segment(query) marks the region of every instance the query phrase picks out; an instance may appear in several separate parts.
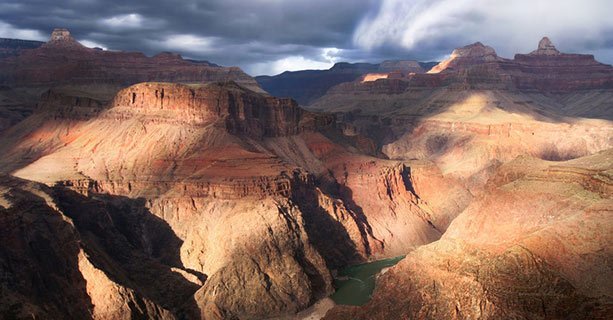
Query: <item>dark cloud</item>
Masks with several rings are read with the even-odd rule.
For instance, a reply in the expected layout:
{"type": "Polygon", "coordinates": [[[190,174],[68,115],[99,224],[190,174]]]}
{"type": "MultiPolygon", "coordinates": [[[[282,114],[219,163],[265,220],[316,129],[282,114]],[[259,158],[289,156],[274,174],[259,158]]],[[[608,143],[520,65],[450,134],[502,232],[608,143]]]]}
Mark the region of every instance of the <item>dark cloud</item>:
{"type": "Polygon", "coordinates": [[[152,54],[168,50],[178,51],[188,57],[209,60],[226,65],[238,65],[248,70],[252,64],[270,62],[293,56],[302,56],[308,59],[325,62],[320,56],[324,47],[350,48],[352,44],[352,33],[364,14],[377,4],[375,0],[302,0],[298,1],[264,0],[241,1],[237,0],[171,1],[75,0],[38,1],[33,0],[4,0],[0,7],[0,20],[17,30],[30,29],[46,35],[55,27],[68,27],[77,39],[84,40],[115,50],[137,50],[152,54]]]}
{"type": "Polygon", "coordinates": [[[423,60],[439,59],[456,47],[476,41],[488,43],[504,54],[528,51],[536,45],[537,36],[547,33],[563,49],[578,52],[585,50],[595,53],[599,59],[609,62],[613,60],[612,47],[611,24],[598,15],[590,17],[580,15],[586,12],[610,12],[606,1],[594,0],[594,8],[585,11],[586,2],[575,1],[574,5],[582,10],[572,11],[572,0],[557,2],[551,16],[539,18],[521,6],[532,5],[541,8],[531,0],[508,1],[503,7],[484,0],[204,0],[163,1],[159,0],[54,0],[3,0],[0,4],[0,36],[12,36],[30,38],[46,38],[54,27],[68,27],[75,37],[89,45],[98,45],[115,50],[143,51],[151,55],[163,51],[175,51],[191,58],[208,60],[225,65],[237,65],[253,74],[280,72],[285,69],[324,68],[336,61],[367,61],[372,62],[388,59],[412,58],[423,60]],[[565,9],[569,11],[574,18],[564,18],[565,9]]]}

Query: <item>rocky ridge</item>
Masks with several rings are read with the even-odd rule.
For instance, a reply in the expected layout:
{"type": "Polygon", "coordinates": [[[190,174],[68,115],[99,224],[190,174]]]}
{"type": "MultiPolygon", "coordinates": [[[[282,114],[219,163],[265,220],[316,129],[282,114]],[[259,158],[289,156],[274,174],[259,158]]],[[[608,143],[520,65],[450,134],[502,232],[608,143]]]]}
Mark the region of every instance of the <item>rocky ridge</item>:
{"type": "Polygon", "coordinates": [[[361,63],[336,63],[333,67],[328,70],[308,70],[292,72],[287,72],[274,76],[259,76],[255,78],[264,90],[275,96],[284,97],[290,97],[296,100],[302,105],[308,105],[320,97],[326,94],[329,89],[341,83],[351,82],[372,73],[383,73],[392,77],[400,77],[405,76],[411,73],[424,73],[434,64],[430,62],[425,63],[409,60],[387,60],[379,64],[361,63]]]}
{"type": "Polygon", "coordinates": [[[222,67],[208,62],[183,59],[180,55],[165,52],[149,58],[140,52],[109,51],[96,48],[87,48],[74,39],[67,29],[55,29],[48,42],[40,44],[15,44],[15,40],[8,40],[9,46],[7,53],[3,55],[4,49],[0,43],[0,131],[22,120],[32,113],[41,94],[50,89],[58,91],[90,95],[105,101],[112,99],[117,92],[125,86],[148,81],[161,81],[187,83],[203,83],[219,81],[235,81],[240,85],[259,92],[263,91],[254,80],[237,67],[222,67]]]}
{"type": "MultiPolygon", "coordinates": [[[[395,77],[395,81],[381,79],[379,86],[398,87],[396,78],[407,82],[403,89],[394,93],[399,94],[406,91],[427,88],[447,87],[464,90],[469,89],[492,89],[547,92],[554,94],[560,94],[572,92],[578,90],[609,90],[613,88],[613,72],[611,66],[597,62],[592,55],[560,53],[546,36],[540,41],[538,49],[528,54],[516,54],[513,60],[498,57],[494,49],[479,42],[454,50],[449,58],[436,65],[425,74],[409,74],[400,78],[395,77]]],[[[370,91],[366,85],[355,82],[341,84],[330,89],[328,94],[332,96],[370,91]]],[[[325,101],[314,101],[313,106],[320,107],[325,101]]],[[[374,94],[379,93],[375,89],[374,94]]]]}
{"type": "Polygon", "coordinates": [[[141,53],[99,50],[88,48],[76,41],[67,29],[55,29],[48,42],[35,49],[23,50],[18,56],[5,58],[0,61],[0,84],[14,87],[29,86],[46,87],[64,85],[85,85],[89,84],[123,86],[149,81],[196,82],[225,81],[233,80],[254,90],[260,90],[256,82],[238,68],[234,67],[226,68],[203,63],[196,63],[182,59],[181,56],[163,53],[150,58],[141,53]]]}

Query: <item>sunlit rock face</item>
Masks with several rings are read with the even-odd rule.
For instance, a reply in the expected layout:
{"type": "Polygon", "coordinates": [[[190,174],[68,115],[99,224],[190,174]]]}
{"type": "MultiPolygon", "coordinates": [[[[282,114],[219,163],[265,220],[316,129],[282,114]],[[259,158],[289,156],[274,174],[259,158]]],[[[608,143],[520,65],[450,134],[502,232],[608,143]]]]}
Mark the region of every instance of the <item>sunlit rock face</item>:
{"type": "Polygon", "coordinates": [[[388,74],[382,73],[371,73],[364,75],[362,82],[370,82],[375,81],[379,79],[386,79],[390,76],[388,74]]]}
{"type": "Polygon", "coordinates": [[[497,55],[494,49],[479,42],[460,48],[454,50],[448,59],[443,61],[427,72],[430,74],[434,74],[439,73],[447,69],[455,69],[465,67],[470,65],[481,64],[501,60],[497,55]]]}

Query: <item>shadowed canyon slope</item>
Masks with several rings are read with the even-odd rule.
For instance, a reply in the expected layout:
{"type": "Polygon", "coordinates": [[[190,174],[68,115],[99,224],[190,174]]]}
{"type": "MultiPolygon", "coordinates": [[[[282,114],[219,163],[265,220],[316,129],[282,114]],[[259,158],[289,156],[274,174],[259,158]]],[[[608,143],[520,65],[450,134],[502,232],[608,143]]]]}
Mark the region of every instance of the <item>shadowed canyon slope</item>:
{"type": "Polygon", "coordinates": [[[612,239],[613,68],[585,55],[560,53],[546,37],[531,54],[518,54],[513,60],[498,57],[494,49],[478,43],[458,49],[431,70],[413,61],[385,62],[379,65],[338,65],[327,71],[305,71],[258,79],[271,94],[265,83],[312,103],[306,110],[291,98],[277,98],[267,94],[241,70],[185,60],[171,53],[150,57],[137,53],[112,52],[82,47],[66,30],[56,30],[46,44],[17,43],[0,61],[2,105],[0,143],[0,253],[0,318],[158,319],[258,319],[291,317],[333,293],[338,269],[354,264],[403,255],[407,258],[378,277],[373,299],[361,307],[335,306],[326,314],[326,319],[464,319],[469,318],[604,319],[613,312],[610,258],[612,239]]]}

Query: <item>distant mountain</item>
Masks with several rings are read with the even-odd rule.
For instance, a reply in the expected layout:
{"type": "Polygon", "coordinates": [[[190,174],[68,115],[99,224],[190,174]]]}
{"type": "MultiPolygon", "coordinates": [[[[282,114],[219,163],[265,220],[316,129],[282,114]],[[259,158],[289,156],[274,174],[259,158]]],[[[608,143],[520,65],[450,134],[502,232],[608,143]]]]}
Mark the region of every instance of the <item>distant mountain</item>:
{"type": "Polygon", "coordinates": [[[341,62],[337,63],[331,68],[327,70],[304,70],[291,72],[287,71],[275,76],[259,76],[255,78],[262,88],[274,96],[285,97],[290,97],[296,100],[302,105],[307,105],[324,95],[330,88],[341,83],[353,81],[368,73],[385,72],[398,72],[404,74],[411,72],[418,73],[425,73],[438,62],[421,62],[410,60],[388,60],[379,64],[363,63],[353,63],[341,62]]]}
{"type": "Polygon", "coordinates": [[[40,41],[24,40],[18,39],[0,38],[0,59],[11,56],[17,55],[24,49],[34,49],[39,47],[45,43],[40,41]]]}
{"type": "MultiPolygon", "coordinates": [[[[426,73],[418,73],[395,77],[383,75],[379,77],[370,77],[361,81],[346,82],[329,89],[325,95],[308,105],[314,109],[329,112],[343,112],[360,110],[361,114],[378,115],[391,115],[422,116],[429,113],[437,113],[444,109],[451,103],[447,97],[440,99],[440,91],[445,90],[453,93],[480,90],[491,90],[496,96],[500,93],[515,95],[537,95],[538,98],[524,98],[530,105],[542,99],[543,103],[539,104],[539,108],[564,115],[612,119],[610,101],[613,94],[613,67],[596,61],[593,55],[559,53],[548,38],[544,38],[539,44],[538,49],[528,54],[516,54],[514,59],[506,59],[498,56],[494,49],[479,42],[455,49],[448,58],[432,68],[426,73]],[[431,99],[443,101],[435,103],[431,99]]],[[[517,98],[512,103],[518,104],[521,99],[517,98]]]]}
{"type": "Polygon", "coordinates": [[[236,67],[222,67],[203,61],[186,60],[176,53],[165,52],[149,57],[140,52],[109,51],[89,48],[84,46],[72,37],[69,31],[65,29],[55,29],[49,41],[40,45],[35,48],[25,49],[36,45],[25,41],[8,41],[9,46],[23,48],[17,56],[0,59],[0,85],[5,85],[13,88],[22,86],[41,87],[78,84],[83,85],[108,85],[121,87],[145,81],[170,81],[174,82],[199,83],[214,81],[227,81],[232,80],[242,84],[253,90],[259,90],[257,83],[252,78],[236,67]]]}

